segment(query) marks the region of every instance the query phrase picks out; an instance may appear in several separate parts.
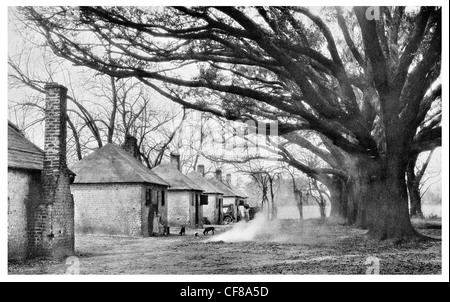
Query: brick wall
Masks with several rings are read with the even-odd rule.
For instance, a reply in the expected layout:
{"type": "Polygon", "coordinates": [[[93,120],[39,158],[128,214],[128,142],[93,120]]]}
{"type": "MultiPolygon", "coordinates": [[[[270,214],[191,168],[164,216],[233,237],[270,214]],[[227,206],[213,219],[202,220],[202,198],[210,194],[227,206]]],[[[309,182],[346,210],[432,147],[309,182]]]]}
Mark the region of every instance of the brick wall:
{"type": "MultiPolygon", "coordinates": [[[[195,222],[195,194],[199,195],[199,192],[187,191],[173,191],[169,190],[167,194],[168,198],[168,207],[167,209],[168,225],[174,227],[189,227],[194,228],[196,227],[195,222]]],[[[199,222],[198,227],[202,227],[203,208],[200,204],[198,208],[199,216],[199,222]]]]}
{"type": "Polygon", "coordinates": [[[70,180],[66,162],[66,116],[67,102],[66,98],[67,90],[66,88],[55,83],[46,84],[45,136],[44,145],[45,155],[41,177],[42,181],[42,189],[43,199],[33,203],[29,222],[29,257],[43,256],[56,258],[73,255],[74,251],[74,210],[73,199],[70,190],[70,180]]]}
{"type": "MultiPolygon", "coordinates": [[[[148,184],[73,184],[72,188],[75,204],[75,233],[92,234],[125,235],[128,236],[142,236],[146,237],[150,235],[148,231],[148,222],[150,205],[146,205],[146,190],[151,189],[154,195],[153,200],[156,200],[156,192],[164,190],[166,187],[148,184]]],[[[159,200],[159,211],[162,216],[163,225],[167,220],[167,213],[166,206],[161,206],[161,200],[159,200]]]]}
{"type": "Polygon", "coordinates": [[[193,214],[192,206],[193,192],[189,191],[170,191],[170,189],[167,193],[168,200],[167,217],[169,225],[170,226],[182,227],[180,226],[188,227],[192,227],[191,221],[193,214]]]}
{"type": "Polygon", "coordinates": [[[174,227],[179,227],[183,226],[187,227],[189,226],[190,218],[189,214],[190,214],[191,197],[192,193],[187,191],[170,191],[170,189],[167,193],[167,208],[168,214],[167,214],[169,226],[174,227]]]}
{"type": "Polygon", "coordinates": [[[130,135],[126,135],[125,138],[122,148],[128,152],[134,157],[138,159],[139,159],[139,152],[136,138],[130,135]]]}
{"type": "Polygon", "coordinates": [[[28,236],[30,209],[35,200],[38,201],[42,198],[40,192],[40,173],[27,170],[8,169],[8,259],[10,260],[25,259],[28,255],[28,236]]]}
{"type": "Polygon", "coordinates": [[[219,224],[219,214],[220,210],[219,205],[219,198],[223,195],[217,194],[207,194],[208,196],[208,205],[203,205],[203,216],[207,218],[212,224],[219,224]]]}
{"type": "Polygon", "coordinates": [[[145,192],[142,184],[73,184],[72,188],[75,204],[75,229],[76,233],[104,234],[117,235],[141,236],[142,232],[141,218],[142,216],[141,206],[145,196],[145,192]]]}
{"type": "Polygon", "coordinates": [[[74,251],[74,211],[73,198],[70,192],[70,187],[68,174],[58,179],[57,183],[51,189],[47,188],[42,192],[43,196],[41,200],[34,200],[30,207],[30,217],[28,222],[29,228],[29,257],[37,257],[41,256],[57,258],[73,255],[74,251]],[[49,195],[53,198],[53,202],[49,202],[49,195]]]}

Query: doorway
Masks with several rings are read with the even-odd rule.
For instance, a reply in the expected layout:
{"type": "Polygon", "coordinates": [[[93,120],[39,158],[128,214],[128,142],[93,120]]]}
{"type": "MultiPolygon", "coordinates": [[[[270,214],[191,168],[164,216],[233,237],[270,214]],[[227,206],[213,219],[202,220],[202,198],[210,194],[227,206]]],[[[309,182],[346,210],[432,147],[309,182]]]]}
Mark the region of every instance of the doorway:
{"type": "Polygon", "coordinates": [[[216,222],[214,223],[221,224],[223,223],[223,199],[221,198],[217,198],[217,200],[215,212],[217,213],[216,218],[215,216],[216,222]]]}
{"type": "Polygon", "coordinates": [[[154,229],[154,220],[159,213],[159,200],[158,192],[154,190],[150,189],[146,189],[146,200],[145,205],[148,206],[148,210],[147,227],[148,236],[152,236],[155,230],[154,229]]]}
{"type": "Polygon", "coordinates": [[[199,194],[195,194],[195,224],[198,228],[200,225],[200,217],[199,213],[200,201],[200,196],[199,194]]]}

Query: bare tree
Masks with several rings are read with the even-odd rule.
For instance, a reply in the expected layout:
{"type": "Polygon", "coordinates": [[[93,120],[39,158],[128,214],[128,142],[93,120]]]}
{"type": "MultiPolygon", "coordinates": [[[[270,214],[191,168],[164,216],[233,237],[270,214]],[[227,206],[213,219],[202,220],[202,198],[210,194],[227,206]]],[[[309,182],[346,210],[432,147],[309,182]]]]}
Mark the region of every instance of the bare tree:
{"type": "Polygon", "coordinates": [[[423,188],[424,181],[424,176],[434,152],[434,150],[431,150],[423,163],[418,163],[418,155],[413,157],[408,164],[407,173],[407,181],[410,203],[410,213],[411,217],[425,218],[422,211],[422,195],[426,193],[427,188],[423,188]]]}
{"type": "Polygon", "coordinates": [[[76,159],[81,160],[85,154],[93,149],[102,147],[104,143],[114,143],[121,144],[126,135],[130,134],[137,137],[141,157],[150,169],[161,162],[173,139],[180,129],[185,118],[184,110],[181,110],[182,116],[181,121],[172,129],[167,124],[180,115],[180,110],[168,111],[157,106],[152,110],[152,102],[149,94],[144,91],[142,83],[131,79],[120,79],[105,75],[95,74],[89,70],[81,70],[77,80],[73,80],[71,73],[63,64],[60,59],[52,58],[45,49],[37,47],[33,49],[23,49],[21,53],[8,59],[9,69],[9,84],[11,88],[18,89],[28,88],[30,92],[24,100],[12,100],[9,105],[11,111],[15,113],[17,120],[21,115],[22,123],[21,128],[25,133],[36,124],[44,123],[45,110],[44,87],[46,83],[62,76],[68,80],[66,84],[69,88],[68,99],[74,106],[68,105],[67,124],[72,135],[68,137],[68,160],[72,161],[71,151],[75,149],[76,159]],[[33,56],[48,61],[46,66],[51,63],[58,65],[60,69],[46,68],[31,71],[28,65],[32,52],[33,56]],[[92,100],[81,100],[75,95],[83,90],[88,92],[83,95],[88,96],[92,100]]]}
{"type": "Polygon", "coordinates": [[[297,208],[299,212],[299,217],[300,221],[303,221],[304,219],[303,207],[305,203],[306,200],[307,202],[307,197],[306,193],[308,192],[309,180],[307,184],[303,183],[303,185],[300,181],[299,177],[296,172],[298,172],[298,170],[294,169],[290,166],[284,166],[284,170],[288,173],[292,181],[293,192],[295,197],[295,201],[297,208]]]}
{"type": "Polygon", "coordinates": [[[309,190],[310,196],[314,198],[316,201],[319,207],[320,211],[320,215],[322,220],[327,218],[326,213],[326,203],[325,196],[329,198],[329,194],[324,190],[320,187],[315,179],[310,179],[309,184],[309,190]],[[319,195],[318,199],[314,193],[315,192],[319,195]]]}
{"type": "Polygon", "coordinates": [[[277,210],[277,206],[275,203],[275,196],[277,189],[277,181],[280,177],[281,173],[280,165],[275,165],[269,166],[261,162],[256,161],[252,161],[245,164],[235,164],[236,170],[241,173],[245,174],[251,177],[253,181],[257,184],[261,191],[262,195],[261,204],[262,208],[266,210],[267,218],[270,219],[276,219],[278,211],[277,210]]]}

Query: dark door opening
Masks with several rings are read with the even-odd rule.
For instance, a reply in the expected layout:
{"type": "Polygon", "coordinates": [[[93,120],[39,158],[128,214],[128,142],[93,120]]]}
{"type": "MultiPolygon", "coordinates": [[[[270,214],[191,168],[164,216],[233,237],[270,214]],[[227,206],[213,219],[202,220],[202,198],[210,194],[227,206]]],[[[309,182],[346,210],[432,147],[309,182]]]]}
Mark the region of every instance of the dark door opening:
{"type": "Polygon", "coordinates": [[[217,219],[217,224],[222,224],[223,220],[223,199],[219,198],[218,201],[217,209],[216,209],[218,214],[217,219]]]}
{"type": "Polygon", "coordinates": [[[195,225],[198,226],[199,226],[200,222],[199,211],[200,202],[199,198],[199,194],[195,194],[195,225]]]}
{"type": "Polygon", "coordinates": [[[158,192],[151,189],[147,189],[146,192],[146,206],[148,206],[148,215],[147,224],[148,236],[153,236],[154,232],[158,230],[154,229],[155,222],[155,218],[156,220],[159,213],[158,197],[158,192]]]}

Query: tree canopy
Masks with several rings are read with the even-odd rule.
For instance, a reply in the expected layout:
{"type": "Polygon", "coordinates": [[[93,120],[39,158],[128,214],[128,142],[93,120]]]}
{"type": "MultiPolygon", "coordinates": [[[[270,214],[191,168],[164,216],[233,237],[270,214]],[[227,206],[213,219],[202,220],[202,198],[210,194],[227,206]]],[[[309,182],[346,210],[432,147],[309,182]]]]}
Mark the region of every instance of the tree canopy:
{"type": "MultiPolygon", "coordinates": [[[[55,54],[70,61],[116,78],[135,78],[167,98],[186,107],[210,113],[230,120],[255,121],[269,125],[276,123],[280,135],[289,142],[311,150],[334,168],[322,172],[341,177],[338,168],[358,176],[353,181],[366,188],[366,193],[376,188],[370,207],[360,206],[358,212],[364,214],[364,224],[381,238],[411,236],[412,228],[404,213],[407,208],[405,173],[408,160],[421,152],[432,149],[441,144],[441,25],[441,7],[355,7],[351,9],[324,7],[319,10],[302,7],[222,7],[23,7],[19,9],[28,25],[44,36],[47,44],[55,54]],[[304,139],[301,134],[305,129],[321,137],[327,148],[318,148],[304,139]],[[405,223],[389,229],[401,216],[405,223]]],[[[298,163],[282,143],[280,148],[292,165],[298,163]]],[[[298,164],[300,170],[309,168],[298,164]]]]}
{"type": "Polygon", "coordinates": [[[380,20],[366,20],[366,8],[356,7],[351,11],[327,8],[323,18],[303,7],[182,7],[146,8],[128,7],[34,8],[21,8],[26,17],[36,24],[55,53],[79,65],[83,65],[116,77],[136,77],[165,96],[187,107],[211,112],[230,119],[278,121],[281,134],[301,129],[311,129],[323,134],[346,152],[368,154],[378,156],[389,148],[389,139],[402,140],[416,151],[420,151],[439,140],[439,114],[429,122],[430,126],[419,133],[415,131],[424,121],[433,101],[440,95],[438,85],[427,95],[440,74],[441,32],[441,9],[433,7],[424,7],[408,13],[403,7],[381,8],[380,20]]]}

